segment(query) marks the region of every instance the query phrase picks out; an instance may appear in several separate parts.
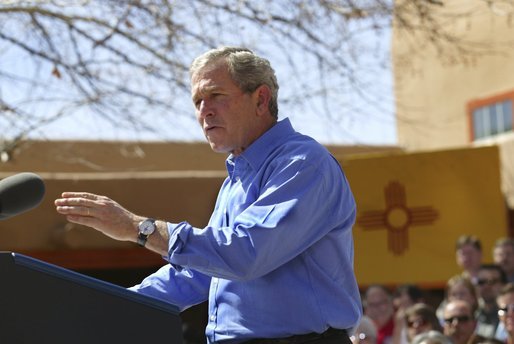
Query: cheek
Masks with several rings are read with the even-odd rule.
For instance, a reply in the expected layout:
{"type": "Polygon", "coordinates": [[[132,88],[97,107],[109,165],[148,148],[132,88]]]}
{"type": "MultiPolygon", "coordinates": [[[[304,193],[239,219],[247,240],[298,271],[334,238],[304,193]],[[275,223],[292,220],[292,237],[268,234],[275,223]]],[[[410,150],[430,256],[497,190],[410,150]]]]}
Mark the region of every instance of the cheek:
{"type": "Polygon", "coordinates": [[[508,315],[507,315],[500,317],[500,320],[506,322],[504,323],[514,324],[514,315],[510,314],[508,315]]]}
{"type": "Polygon", "coordinates": [[[432,325],[427,323],[428,324],[426,324],[422,326],[420,326],[420,332],[427,332],[431,330],[432,330],[432,325]]]}

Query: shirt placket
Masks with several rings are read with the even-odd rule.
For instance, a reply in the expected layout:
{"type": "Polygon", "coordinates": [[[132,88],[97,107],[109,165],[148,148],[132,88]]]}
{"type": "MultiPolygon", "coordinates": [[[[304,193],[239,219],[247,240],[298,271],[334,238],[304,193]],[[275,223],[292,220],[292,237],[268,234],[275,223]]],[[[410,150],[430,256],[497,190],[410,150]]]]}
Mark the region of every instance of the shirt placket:
{"type": "MultiPolygon", "coordinates": [[[[218,326],[218,306],[219,308],[218,299],[218,291],[220,279],[216,277],[212,277],[210,287],[210,299],[213,300],[210,308],[209,315],[209,324],[212,329],[212,335],[210,339],[212,343],[216,342],[215,333],[216,335],[216,329],[218,326]]],[[[222,209],[222,215],[220,221],[220,225],[224,227],[229,226],[231,222],[229,209],[230,205],[231,195],[238,186],[240,179],[239,173],[237,166],[239,165],[235,165],[234,169],[232,174],[231,172],[230,185],[226,191],[226,195],[222,209]]]]}

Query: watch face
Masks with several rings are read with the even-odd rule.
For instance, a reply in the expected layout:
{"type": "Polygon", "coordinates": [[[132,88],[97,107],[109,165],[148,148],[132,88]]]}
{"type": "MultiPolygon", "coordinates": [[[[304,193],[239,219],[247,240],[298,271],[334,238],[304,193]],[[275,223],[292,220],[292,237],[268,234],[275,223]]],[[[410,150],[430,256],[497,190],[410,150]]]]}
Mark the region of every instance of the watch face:
{"type": "Polygon", "coordinates": [[[155,224],[153,220],[147,219],[140,223],[139,227],[139,231],[141,234],[148,235],[152,233],[155,229],[155,224]]]}

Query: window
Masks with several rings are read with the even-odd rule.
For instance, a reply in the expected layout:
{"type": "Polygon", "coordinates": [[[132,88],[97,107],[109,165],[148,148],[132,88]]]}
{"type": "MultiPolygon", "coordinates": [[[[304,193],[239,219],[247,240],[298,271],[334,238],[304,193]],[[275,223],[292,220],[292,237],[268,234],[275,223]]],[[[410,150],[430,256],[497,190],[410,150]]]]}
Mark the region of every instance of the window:
{"type": "Polygon", "coordinates": [[[514,92],[507,93],[485,99],[475,100],[468,103],[468,113],[470,121],[470,125],[471,139],[472,141],[497,135],[506,132],[513,131],[513,112],[514,92]]]}

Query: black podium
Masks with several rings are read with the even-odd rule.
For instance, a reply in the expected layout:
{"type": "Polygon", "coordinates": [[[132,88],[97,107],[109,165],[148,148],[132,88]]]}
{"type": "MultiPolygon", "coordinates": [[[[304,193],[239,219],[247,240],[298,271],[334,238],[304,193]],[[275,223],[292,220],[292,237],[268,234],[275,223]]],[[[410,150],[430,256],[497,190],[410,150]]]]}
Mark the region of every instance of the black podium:
{"type": "Polygon", "coordinates": [[[0,252],[0,343],[139,343],[159,343],[182,344],[182,329],[178,309],[173,305],[135,293],[124,288],[19,254],[10,252],[0,252]]]}

